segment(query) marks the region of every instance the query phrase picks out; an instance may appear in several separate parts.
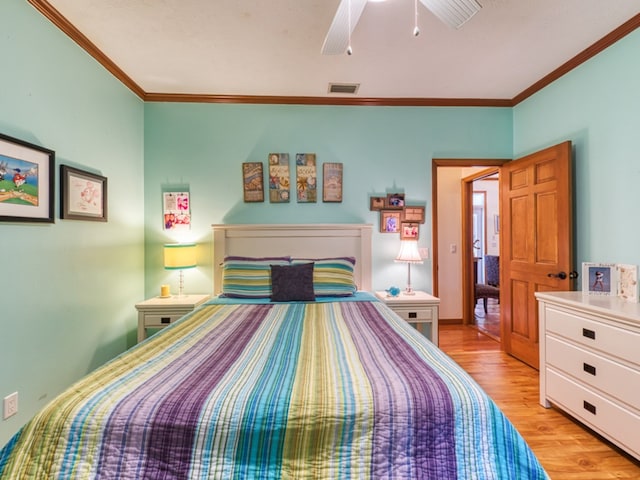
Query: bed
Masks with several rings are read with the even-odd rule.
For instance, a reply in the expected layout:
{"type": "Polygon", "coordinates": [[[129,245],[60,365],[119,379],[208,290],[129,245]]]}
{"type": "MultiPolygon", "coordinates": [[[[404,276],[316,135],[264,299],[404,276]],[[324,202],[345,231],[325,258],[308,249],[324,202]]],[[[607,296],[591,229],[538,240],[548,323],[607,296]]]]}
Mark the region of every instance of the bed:
{"type": "Polygon", "coordinates": [[[440,350],[371,294],[371,225],[214,225],[214,292],[222,294],[77,382],[28,422],[0,452],[0,478],[5,479],[255,479],[520,479],[547,479],[547,475],[524,440],[479,386],[440,350]],[[263,297],[265,264],[271,273],[270,297],[263,297]],[[294,299],[271,301],[283,291],[294,299]],[[312,287],[314,300],[298,300],[298,295],[308,296],[312,287]]]}

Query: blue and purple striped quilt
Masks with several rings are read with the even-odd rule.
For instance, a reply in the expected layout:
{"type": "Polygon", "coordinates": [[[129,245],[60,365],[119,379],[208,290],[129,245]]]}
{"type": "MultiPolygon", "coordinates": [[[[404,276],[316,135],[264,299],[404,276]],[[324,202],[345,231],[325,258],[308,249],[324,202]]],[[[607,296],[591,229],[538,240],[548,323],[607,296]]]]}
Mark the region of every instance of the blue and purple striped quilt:
{"type": "Polygon", "coordinates": [[[449,358],[380,302],[339,302],[282,304],[206,305],[90,374],[57,398],[22,429],[0,453],[0,478],[5,479],[351,479],[547,479],[545,472],[516,430],[474,381],[449,358]]]}

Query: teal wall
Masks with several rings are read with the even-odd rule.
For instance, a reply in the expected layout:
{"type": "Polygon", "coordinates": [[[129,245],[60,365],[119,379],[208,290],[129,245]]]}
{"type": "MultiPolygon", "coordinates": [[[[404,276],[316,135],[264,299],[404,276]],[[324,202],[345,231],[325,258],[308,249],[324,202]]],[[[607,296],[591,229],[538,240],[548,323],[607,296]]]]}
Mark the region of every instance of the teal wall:
{"type": "Polygon", "coordinates": [[[0,133],[56,150],[56,224],[0,223],[0,292],[3,300],[0,315],[0,399],[15,391],[19,391],[19,414],[5,421],[0,418],[0,444],[4,444],[36,411],[72,382],[135,343],[136,314],[133,304],[143,298],[143,103],[24,0],[1,0],[0,5],[0,133]],[[57,168],[61,164],[75,166],[109,177],[109,223],[60,220],[58,204],[59,181],[57,168]]]}
{"type": "MultiPolygon", "coordinates": [[[[191,293],[212,291],[211,246],[211,223],[370,223],[374,225],[373,248],[373,288],[380,289],[405,284],[407,268],[394,262],[399,246],[399,235],[377,233],[379,215],[369,210],[369,196],[403,191],[408,202],[426,205],[427,219],[420,232],[419,245],[431,248],[431,161],[433,157],[470,157],[511,158],[511,108],[417,108],[245,105],[149,103],[145,105],[145,217],[146,295],[157,294],[162,283],[170,283],[176,291],[178,274],[162,270],[162,245],[167,242],[190,240],[200,244],[199,269],[185,271],[186,289],[191,293]],[[325,162],[342,162],[344,166],[343,203],[298,204],[294,199],[289,204],[243,203],[241,164],[248,161],[266,162],[269,152],[288,152],[292,163],[296,153],[316,153],[318,166],[325,162]],[[193,227],[188,234],[176,234],[162,229],[162,191],[187,186],[191,196],[193,227]]],[[[431,291],[431,261],[412,269],[412,286],[431,291]]]]}
{"type": "Polygon", "coordinates": [[[586,261],[624,263],[640,265],[640,225],[637,221],[640,202],[640,145],[638,139],[640,132],[640,64],[637,60],[640,49],[640,29],[636,31],[514,108],[514,157],[520,156],[566,140],[573,141],[575,181],[575,241],[577,266],[586,261]]]}

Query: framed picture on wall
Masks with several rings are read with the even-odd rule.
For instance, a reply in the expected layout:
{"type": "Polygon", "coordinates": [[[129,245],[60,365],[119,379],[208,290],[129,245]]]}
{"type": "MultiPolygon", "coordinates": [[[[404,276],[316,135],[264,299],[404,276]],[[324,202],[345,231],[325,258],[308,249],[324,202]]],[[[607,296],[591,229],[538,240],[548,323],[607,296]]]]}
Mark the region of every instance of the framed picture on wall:
{"type": "Polygon", "coordinates": [[[392,193],[387,195],[386,208],[391,209],[403,209],[405,206],[405,195],[402,193],[392,193]]]}
{"type": "Polygon", "coordinates": [[[289,158],[289,153],[269,153],[269,198],[271,203],[288,203],[290,200],[290,181],[289,158]]]}
{"type": "Polygon", "coordinates": [[[380,233],[396,233],[400,232],[401,222],[401,211],[397,210],[390,210],[386,209],[380,211],[380,233]]]}
{"type": "Polygon", "coordinates": [[[262,162],[246,162],[242,164],[244,202],[264,202],[263,166],[262,162]]]}
{"type": "Polygon", "coordinates": [[[61,188],[60,215],[61,219],[107,222],[107,178],[103,176],[65,165],[60,165],[60,184],[61,188]]]}
{"type": "Polygon", "coordinates": [[[405,206],[403,213],[403,222],[425,223],[425,207],[421,206],[405,206]]]}
{"type": "Polygon", "coordinates": [[[323,163],[323,202],[342,202],[343,194],[343,163],[323,163]]]}
{"type": "Polygon", "coordinates": [[[296,156],[296,195],[298,203],[315,203],[317,200],[317,182],[316,159],[316,155],[312,153],[298,153],[296,156]]]}
{"type": "Polygon", "coordinates": [[[400,236],[401,240],[418,240],[419,236],[419,224],[410,222],[401,222],[400,236]]]}
{"type": "Polygon", "coordinates": [[[13,222],[35,222],[54,223],[54,202],[55,152],[51,150],[14,138],[0,134],[0,221],[13,222]]]}
{"type": "Polygon", "coordinates": [[[370,210],[374,211],[378,211],[384,209],[386,205],[386,197],[380,196],[373,196],[371,197],[370,198],[370,210]]]}

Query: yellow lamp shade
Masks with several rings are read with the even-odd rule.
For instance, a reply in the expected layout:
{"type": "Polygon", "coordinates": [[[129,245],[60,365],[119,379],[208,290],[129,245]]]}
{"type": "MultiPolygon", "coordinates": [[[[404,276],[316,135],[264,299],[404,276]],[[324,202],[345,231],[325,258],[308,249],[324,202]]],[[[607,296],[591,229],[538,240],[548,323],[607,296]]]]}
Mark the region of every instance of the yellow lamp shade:
{"type": "Polygon", "coordinates": [[[164,244],[164,268],[170,270],[185,269],[197,267],[196,256],[196,244],[164,244]]]}

